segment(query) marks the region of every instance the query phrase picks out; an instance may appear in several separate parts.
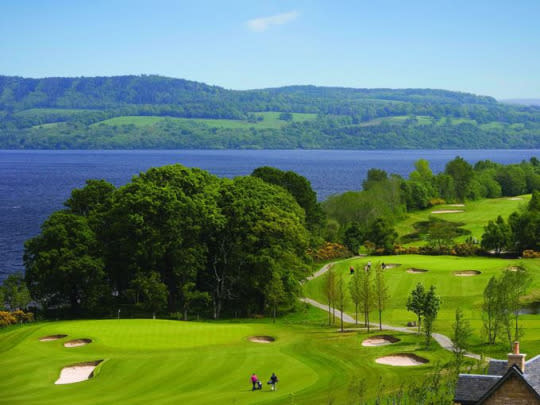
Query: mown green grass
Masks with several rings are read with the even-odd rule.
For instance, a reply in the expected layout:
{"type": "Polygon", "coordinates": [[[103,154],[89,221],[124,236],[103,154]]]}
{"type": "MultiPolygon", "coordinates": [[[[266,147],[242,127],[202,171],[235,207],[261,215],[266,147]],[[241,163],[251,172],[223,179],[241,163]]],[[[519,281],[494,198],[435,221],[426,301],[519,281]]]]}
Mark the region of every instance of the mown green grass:
{"type": "MultiPolygon", "coordinates": [[[[500,214],[506,221],[509,215],[527,204],[532,195],[524,195],[511,198],[507,197],[494,199],[486,199],[475,201],[467,201],[463,207],[446,204],[435,206],[425,210],[408,213],[407,218],[396,224],[396,230],[399,236],[403,236],[415,232],[414,225],[416,222],[427,221],[431,216],[449,221],[466,223],[462,228],[470,231],[471,235],[466,235],[455,238],[456,242],[462,242],[469,236],[475,237],[477,240],[481,240],[484,228],[490,220],[495,220],[500,214]],[[462,210],[465,212],[459,213],[432,214],[432,211],[438,211],[441,210],[462,210]]],[[[425,241],[411,243],[410,245],[424,245],[425,241]]]]}
{"type": "Polygon", "coordinates": [[[385,347],[366,348],[360,345],[367,334],[358,332],[340,334],[333,328],[325,327],[326,313],[306,306],[303,311],[284,318],[273,324],[266,320],[208,323],[155,320],[116,320],[64,321],[12,327],[0,332],[0,402],[12,404],[108,404],[115,403],[206,404],[227,403],[242,404],[261,403],[276,404],[289,403],[302,404],[325,403],[332,397],[339,403],[349,403],[348,385],[354,379],[366,379],[368,396],[375,396],[380,377],[384,379],[386,390],[395,390],[407,379],[408,383],[422,380],[437,362],[447,363],[451,358],[451,354],[437,347],[426,350],[417,336],[395,333],[401,342],[385,347]],[[99,359],[105,360],[96,370],[95,377],[85,382],[58,386],[54,384],[63,366],[99,359]],[[394,367],[375,364],[374,359],[387,353],[414,352],[430,360],[429,364],[413,367],[394,367]],[[262,391],[252,392],[249,377],[254,371],[265,384],[272,372],[276,372],[280,378],[277,392],[271,392],[266,384],[262,391]],[[94,343],[78,348],[63,348],[63,342],[76,338],[92,338],[94,343]],[[247,341],[251,335],[270,335],[277,339],[273,344],[258,344],[247,341]],[[67,338],[50,342],[40,342],[38,338],[52,334],[68,334],[67,338]]]}
{"type": "MultiPolygon", "coordinates": [[[[492,276],[499,275],[510,266],[521,266],[527,269],[533,277],[533,281],[528,292],[529,301],[540,301],[540,259],[509,260],[505,259],[477,257],[402,255],[352,259],[338,263],[333,267],[346,278],[347,284],[350,277],[348,268],[352,265],[361,270],[367,261],[402,264],[398,267],[386,270],[384,276],[389,288],[390,299],[383,314],[383,323],[398,326],[405,326],[407,322],[415,320],[415,315],[406,310],[407,297],[419,281],[427,288],[431,285],[435,285],[437,294],[441,297],[441,309],[437,320],[434,325],[435,331],[451,336],[455,314],[455,310],[458,306],[462,308],[473,329],[473,335],[470,342],[470,350],[477,353],[485,353],[495,356],[504,357],[508,347],[500,345],[488,346],[483,344],[481,307],[483,299],[483,290],[492,276]],[[481,275],[469,277],[456,277],[453,272],[461,270],[481,270],[481,275]],[[406,270],[410,268],[419,268],[429,271],[421,274],[409,274],[406,270]]],[[[540,353],[540,315],[521,315],[521,321],[525,334],[521,341],[522,351],[533,356],[540,353]]],[[[323,288],[324,284],[324,276],[306,283],[304,287],[306,295],[322,303],[326,302],[323,288]]],[[[346,312],[354,315],[354,306],[349,298],[346,312]]],[[[378,321],[375,310],[370,317],[373,322],[378,321]]]]}
{"type": "MultiPolygon", "coordinates": [[[[244,120],[216,119],[181,118],[173,117],[151,116],[122,116],[109,119],[92,124],[93,127],[101,124],[114,126],[123,125],[134,125],[140,127],[149,126],[169,120],[178,123],[190,123],[207,125],[212,128],[240,129],[243,128],[278,129],[289,123],[279,119],[280,112],[258,112],[253,115],[264,117],[263,120],[255,123],[244,120]]],[[[293,122],[299,122],[308,121],[316,119],[316,114],[300,113],[293,113],[293,122]]]]}

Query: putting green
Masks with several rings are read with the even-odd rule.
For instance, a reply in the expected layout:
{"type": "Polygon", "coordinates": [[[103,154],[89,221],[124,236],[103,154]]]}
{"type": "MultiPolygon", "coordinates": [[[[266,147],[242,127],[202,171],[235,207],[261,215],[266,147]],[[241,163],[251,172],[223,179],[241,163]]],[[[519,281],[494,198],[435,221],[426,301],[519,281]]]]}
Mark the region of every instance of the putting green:
{"type": "Polygon", "coordinates": [[[396,389],[405,376],[418,381],[438,361],[448,362],[450,355],[440,349],[422,350],[420,337],[403,334],[393,334],[402,340],[391,347],[364,348],[361,344],[367,334],[338,334],[335,328],[323,327],[327,315],[317,309],[306,309],[304,313],[297,314],[273,324],[263,320],[247,323],[205,323],[156,320],[121,320],[65,321],[11,327],[0,331],[0,403],[26,404],[167,403],[197,404],[234,403],[240,404],[261,403],[322,403],[331,395],[344,401],[348,394],[347,387],[352,378],[366,378],[369,395],[375,395],[379,375],[384,376],[387,389],[396,389]],[[96,369],[94,377],[87,381],[63,385],[54,385],[62,368],[68,365],[104,359],[96,369]],[[430,360],[429,364],[406,370],[375,364],[375,358],[396,352],[414,352],[430,360]],[[263,391],[251,392],[249,377],[254,371],[264,383],[263,391]],[[74,339],[93,339],[91,344],[75,348],[64,348],[63,343],[74,339]],[[277,392],[271,392],[265,383],[273,371],[280,377],[277,392]],[[250,336],[272,336],[277,340],[268,344],[259,344],[248,341],[250,336]],[[68,337],[41,343],[40,337],[65,333],[68,337]]]}
{"type": "MultiPolygon", "coordinates": [[[[398,326],[405,326],[407,322],[415,320],[415,315],[406,310],[407,297],[419,281],[428,288],[435,284],[437,293],[441,298],[441,306],[438,318],[434,325],[435,331],[451,337],[456,308],[460,305],[464,312],[465,317],[470,320],[473,331],[470,350],[476,353],[485,353],[493,356],[504,357],[508,351],[508,347],[501,345],[492,346],[484,345],[481,333],[482,326],[481,307],[483,300],[483,290],[492,276],[501,274],[505,269],[517,266],[525,267],[533,277],[527,299],[534,302],[540,300],[540,259],[509,260],[496,258],[440,256],[401,255],[397,256],[367,257],[339,262],[333,268],[349,277],[349,267],[353,265],[360,270],[369,260],[373,263],[400,263],[401,266],[386,270],[385,274],[390,296],[386,309],[383,313],[383,323],[398,326]],[[455,272],[476,270],[482,273],[469,277],[457,277],[455,272]],[[411,268],[422,269],[429,271],[412,274],[406,270],[411,268]]],[[[520,315],[521,325],[526,333],[521,340],[522,351],[533,355],[540,354],[540,314],[520,315]]],[[[324,276],[305,283],[304,287],[306,296],[323,303],[327,302],[323,292],[324,276]]],[[[354,307],[349,298],[345,311],[354,317],[354,307]]],[[[378,313],[374,310],[370,316],[371,322],[378,322],[378,313]]]]}

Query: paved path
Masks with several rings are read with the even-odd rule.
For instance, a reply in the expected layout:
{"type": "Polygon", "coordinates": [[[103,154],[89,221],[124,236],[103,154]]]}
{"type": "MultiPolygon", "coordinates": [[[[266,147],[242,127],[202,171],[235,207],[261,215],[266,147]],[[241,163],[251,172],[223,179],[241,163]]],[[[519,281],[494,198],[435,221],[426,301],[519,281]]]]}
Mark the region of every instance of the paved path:
{"type": "MultiPolygon", "coordinates": [[[[432,336],[442,348],[449,351],[453,351],[453,343],[449,337],[438,333],[432,333],[432,336]]],[[[416,333],[416,328],[401,327],[382,324],[382,328],[385,330],[391,330],[406,333],[416,333]]],[[[328,305],[323,304],[312,299],[304,297],[299,299],[302,301],[325,311],[330,312],[328,305]]],[[[328,263],[312,275],[306,279],[311,280],[320,276],[329,270],[335,262],[333,263],[328,263]]],[[[355,319],[344,312],[343,317],[344,322],[355,324],[355,319]]],[[[482,357],[481,356],[473,353],[467,352],[465,356],[478,360],[482,357]]],[[[341,311],[334,309],[334,313],[337,318],[341,318],[341,311]]],[[[374,329],[379,327],[379,324],[370,323],[370,326],[374,326],[374,329]]],[[[489,361],[489,358],[485,359],[489,361]]]]}

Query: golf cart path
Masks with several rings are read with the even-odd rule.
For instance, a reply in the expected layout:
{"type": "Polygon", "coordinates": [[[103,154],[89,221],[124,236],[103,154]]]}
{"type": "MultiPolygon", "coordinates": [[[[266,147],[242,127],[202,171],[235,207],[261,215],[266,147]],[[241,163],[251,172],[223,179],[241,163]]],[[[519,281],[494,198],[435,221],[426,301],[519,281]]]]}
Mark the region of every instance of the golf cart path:
{"type": "MultiPolygon", "coordinates": [[[[432,333],[432,336],[442,348],[449,351],[453,351],[453,341],[448,337],[439,333],[432,333]]],[[[310,298],[305,297],[300,299],[301,301],[328,312],[332,312],[328,307],[328,305],[323,304],[310,298]]],[[[386,330],[390,330],[413,334],[417,332],[413,329],[405,327],[400,327],[382,324],[382,328],[386,330]]],[[[325,265],[311,276],[306,279],[309,280],[319,277],[328,271],[336,262],[332,262],[325,265]]],[[[356,323],[354,318],[344,312],[343,315],[343,320],[348,323],[356,323]]],[[[478,360],[480,360],[481,356],[474,353],[466,352],[465,356],[478,360]]],[[[341,311],[334,309],[334,313],[336,317],[341,318],[341,311]]],[[[380,325],[369,323],[375,327],[380,325]]],[[[489,361],[489,358],[485,359],[489,361]]]]}

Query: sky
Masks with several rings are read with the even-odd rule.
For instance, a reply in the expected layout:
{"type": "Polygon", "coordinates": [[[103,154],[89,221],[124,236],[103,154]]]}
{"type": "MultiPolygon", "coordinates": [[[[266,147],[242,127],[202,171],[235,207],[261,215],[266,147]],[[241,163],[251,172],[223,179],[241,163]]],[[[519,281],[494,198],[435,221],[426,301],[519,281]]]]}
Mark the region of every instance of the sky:
{"type": "Polygon", "coordinates": [[[155,74],[198,81],[231,89],[248,89],[300,84],[365,88],[435,88],[469,92],[499,98],[540,98],[540,0],[433,0],[279,1],[252,0],[248,1],[96,0],[0,0],[0,75],[14,75],[26,77],[75,76],[104,76],[134,74],[155,74]]]}

